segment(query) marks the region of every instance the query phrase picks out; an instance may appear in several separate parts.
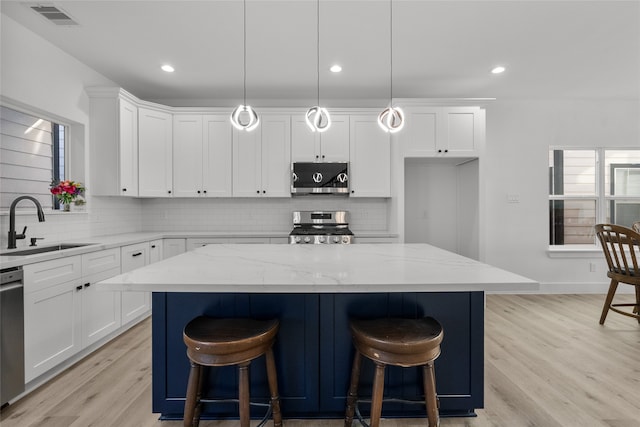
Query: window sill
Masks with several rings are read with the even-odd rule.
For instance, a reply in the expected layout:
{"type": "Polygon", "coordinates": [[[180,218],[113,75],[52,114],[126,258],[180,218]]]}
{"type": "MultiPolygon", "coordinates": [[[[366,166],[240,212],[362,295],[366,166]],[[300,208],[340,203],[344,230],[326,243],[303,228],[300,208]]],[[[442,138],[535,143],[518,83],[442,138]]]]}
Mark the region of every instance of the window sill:
{"type": "Polygon", "coordinates": [[[602,251],[599,246],[581,245],[567,245],[560,247],[549,247],[547,250],[547,254],[549,258],[593,258],[602,256],[602,251]]]}

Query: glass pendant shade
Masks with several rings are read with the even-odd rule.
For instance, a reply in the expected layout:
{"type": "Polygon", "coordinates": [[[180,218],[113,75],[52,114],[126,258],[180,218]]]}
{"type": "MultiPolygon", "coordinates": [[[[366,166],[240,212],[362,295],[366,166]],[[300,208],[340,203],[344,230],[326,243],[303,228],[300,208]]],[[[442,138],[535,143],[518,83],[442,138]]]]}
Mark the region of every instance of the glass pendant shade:
{"type": "Polygon", "coordinates": [[[329,129],[331,125],[331,121],[330,116],[326,108],[323,108],[318,106],[314,106],[309,109],[306,114],[306,122],[308,126],[312,132],[323,132],[329,129]]]}
{"type": "Polygon", "coordinates": [[[391,133],[395,133],[399,131],[403,128],[404,124],[404,113],[400,108],[388,107],[380,113],[377,120],[380,127],[386,132],[391,133]]]}
{"type": "Polygon", "coordinates": [[[256,112],[251,106],[245,105],[240,105],[234,109],[231,115],[231,122],[234,127],[239,130],[251,131],[256,128],[259,124],[259,117],[256,112]]]}

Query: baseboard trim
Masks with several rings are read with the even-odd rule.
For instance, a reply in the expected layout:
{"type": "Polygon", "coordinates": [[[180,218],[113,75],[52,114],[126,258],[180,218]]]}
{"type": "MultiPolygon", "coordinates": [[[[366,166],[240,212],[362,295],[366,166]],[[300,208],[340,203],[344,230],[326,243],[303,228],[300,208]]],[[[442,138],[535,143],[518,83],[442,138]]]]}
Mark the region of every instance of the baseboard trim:
{"type": "MultiPolygon", "coordinates": [[[[487,292],[487,294],[558,294],[606,294],[610,283],[608,282],[590,282],[586,283],[582,282],[540,282],[539,289],[531,291],[523,291],[515,289],[512,291],[501,291],[487,292]]],[[[620,284],[616,293],[634,293],[634,287],[628,285],[620,284]]]]}

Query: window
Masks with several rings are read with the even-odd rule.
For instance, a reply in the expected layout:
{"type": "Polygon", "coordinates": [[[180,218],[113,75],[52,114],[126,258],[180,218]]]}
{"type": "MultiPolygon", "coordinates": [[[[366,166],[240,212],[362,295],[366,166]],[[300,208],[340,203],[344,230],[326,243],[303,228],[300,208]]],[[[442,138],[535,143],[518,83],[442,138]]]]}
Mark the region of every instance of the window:
{"type": "Polygon", "coordinates": [[[49,193],[49,186],[52,179],[65,179],[65,158],[67,145],[68,127],[36,116],[2,106],[0,112],[1,125],[0,138],[0,209],[8,210],[12,201],[20,195],[30,195],[36,197],[44,208],[60,209],[57,200],[49,193]]]}
{"type": "Polygon", "coordinates": [[[600,148],[596,149],[562,149],[552,148],[549,153],[549,244],[553,246],[570,245],[595,245],[595,235],[592,227],[598,223],[612,223],[630,227],[634,221],[640,221],[640,150],[633,149],[617,150],[600,148]]]}

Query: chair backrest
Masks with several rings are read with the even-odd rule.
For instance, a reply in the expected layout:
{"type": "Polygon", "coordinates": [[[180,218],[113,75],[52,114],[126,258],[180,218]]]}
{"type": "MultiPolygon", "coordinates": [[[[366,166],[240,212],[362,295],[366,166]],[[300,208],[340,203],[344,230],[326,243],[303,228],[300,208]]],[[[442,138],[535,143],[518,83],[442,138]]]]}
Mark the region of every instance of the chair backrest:
{"type": "Polygon", "coordinates": [[[595,230],[602,247],[609,268],[608,276],[617,280],[624,282],[631,282],[636,283],[640,282],[640,269],[638,265],[640,258],[640,234],[632,229],[618,225],[608,224],[596,224],[595,230]]]}
{"type": "Polygon", "coordinates": [[[640,233],[640,221],[633,223],[632,228],[635,231],[639,233],[640,233]]]}

